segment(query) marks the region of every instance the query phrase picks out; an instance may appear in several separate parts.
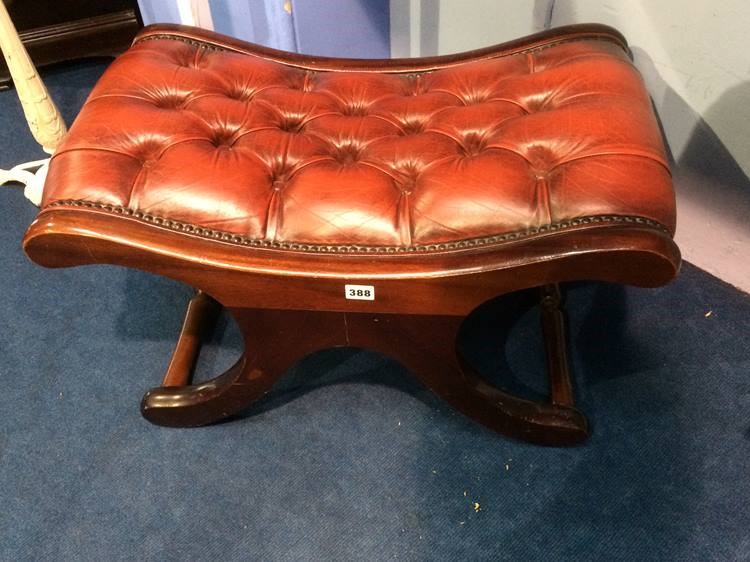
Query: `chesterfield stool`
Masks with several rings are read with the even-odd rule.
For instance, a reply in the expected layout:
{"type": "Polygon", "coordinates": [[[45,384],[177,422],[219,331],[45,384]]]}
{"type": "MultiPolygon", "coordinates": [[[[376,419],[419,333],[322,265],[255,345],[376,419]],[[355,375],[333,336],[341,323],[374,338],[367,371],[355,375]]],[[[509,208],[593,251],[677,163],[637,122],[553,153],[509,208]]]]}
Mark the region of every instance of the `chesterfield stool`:
{"type": "Polygon", "coordinates": [[[25,235],[24,248],[32,260],[50,268],[95,263],[119,264],[171,277],[197,288],[162,386],[148,392],[141,403],[144,417],[158,424],[181,427],[208,424],[238,412],[265,393],[292,363],[308,353],[333,345],[360,346],[392,355],[438,395],[471,418],[499,432],[540,444],[571,444],[587,437],[586,420],[574,406],[567,364],[558,283],[571,280],[599,280],[654,287],[673,279],[681,261],[674,240],[675,202],[665,150],[647,93],[620,34],[602,25],[560,28],[499,46],[458,55],[410,60],[351,60],[301,56],[260,47],[201,30],[176,26],[147,27],[103,75],[51,163],[40,213],[25,235]],[[550,394],[548,403],[536,403],[507,393],[486,382],[457,356],[455,340],[463,319],[481,304],[503,293],[540,286],[550,394]],[[228,309],[244,335],[245,353],[227,373],[202,384],[190,384],[202,334],[219,303],[228,309]]]}

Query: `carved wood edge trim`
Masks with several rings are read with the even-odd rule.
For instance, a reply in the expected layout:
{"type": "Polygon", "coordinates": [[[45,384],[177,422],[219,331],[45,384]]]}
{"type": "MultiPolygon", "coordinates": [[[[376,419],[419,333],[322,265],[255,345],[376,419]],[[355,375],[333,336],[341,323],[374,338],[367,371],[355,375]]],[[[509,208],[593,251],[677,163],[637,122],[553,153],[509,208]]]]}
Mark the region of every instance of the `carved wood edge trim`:
{"type": "MultiPolygon", "coordinates": [[[[527,54],[542,51],[565,43],[585,41],[599,41],[603,40],[611,42],[622,47],[622,43],[612,37],[601,35],[600,36],[560,38],[549,43],[516,50],[506,53],[499,51],[494,55],[490,55],[484,58],[499,58],[527,54]]],[[[133,45],[143,42],[155,40],[176,40],[193,46],[202,49],[214,51],[238,51],[238,48],[227,45],[222,45],[189,37],[167,33],[159,33],[138,37],[133,41],[133,45]]],[[[333,59],[345,62],[349,60],[357,61],[359,59],[333,59]]],[[[290,60],[289,63],[299,65],[298,62],[290,60]]],[[[389,69],[383,69],[379,72],[389,72],[389,69]]],[[[252,54],[249,48],[245,54],[252,54]]],[[[415,61],[421,60],[416,57],[415,61]]],[[[252,45],[248,43],[248,48],[252,45]]]]}
{"type": "Polygon", "coordinates": [[[646,217],[631,215],[591,215],[535,227],[524,230],[447,242],[404,246],[344,244],[334,245],[270,240],[250,237],[167,218],[127,207],[84,200],[74,200],[68,199],[55,201],[46,206],[44,210],[69,207],[78,209],[85,208],[125,217],[173,231],[216,241],[242,246],[322,254],[423,254],[437,252],[456,251],[503,243],[507,243],[536,236],[588,226],[620,225],[627,224],[637,227],[643,227],[655,230],[671,239],[673,233],[664,225],[646,217]]]}
{"type": "Polygon", "coordinates": [[[133,44],[155,40],[176,40],[208,51],[227,51],[256,56],[283,64],[321,72],[340,70],[347,70],[350,65],[363,72],[386,73],[430,72],[438,69],[476,61],[535,53],[566,43],[586,41],[607,41],[618,46],[630,57],[631,53],[625,38],[615,29],[595,24],[588,30],[589,24],[565,26],[480,49],[451,54],[417,58],[395,59],[358,59],[330,57],[318,57],[288,52],[234,39],[211,32],[205,32],[206,37],[191,36],[196,30],[177,25],[172,29],[157,24],[160,28],[151,30],[147,27],[134,39],[133,44]],[[418,70],[410,67],[425,67],[418,70]]]}

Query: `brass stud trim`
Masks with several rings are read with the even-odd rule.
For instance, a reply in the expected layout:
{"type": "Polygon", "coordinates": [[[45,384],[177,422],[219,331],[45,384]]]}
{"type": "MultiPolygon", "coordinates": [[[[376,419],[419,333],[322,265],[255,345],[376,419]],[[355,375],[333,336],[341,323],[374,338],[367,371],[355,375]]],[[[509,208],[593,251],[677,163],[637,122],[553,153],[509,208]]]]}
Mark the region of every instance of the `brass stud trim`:
{"type": "Polygon", "coordinates": [[[548,233],[554,234],[566,230],[588,225],[596,226],[603,223],[622,224],[651,228],[672,236],[670,230],[663,224],[645,217],[628,215],[594,215],[567,220],[531,228],[525,230],[447,242],[401,246],[348,244],[342,245],[334,245],[307,243],[290,241],[272,241],[244,236],[225,231],[206,228],[199,225],[169,219],[121,206],[84,200],[65,199],[52,202],[44,209],[65,207],[92,209],[130,218],[165,229],[236,245],[306,252],[337,254],[352,254],[375,253],[382,254],[429,253],[462,250],[518,240],[548,233]]]}

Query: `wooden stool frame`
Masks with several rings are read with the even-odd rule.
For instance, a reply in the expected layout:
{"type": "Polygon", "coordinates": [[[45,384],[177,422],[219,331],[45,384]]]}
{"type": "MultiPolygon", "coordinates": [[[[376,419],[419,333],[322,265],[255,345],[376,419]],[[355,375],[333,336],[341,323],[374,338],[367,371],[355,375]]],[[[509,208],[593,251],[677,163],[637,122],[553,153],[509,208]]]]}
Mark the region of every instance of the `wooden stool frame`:
{"type": "Polygon", "coordinates": [[[209,232],[178,233],[151,217],[147,220],[125,215],[109,205],[71,204],[44,209],[29,229],[23,243],[31,259],[50,268],[105,262],[145,270],[184,282],[199,290],[189,304],[183,328],[162,385],[149,391],[142,400],[142,414],[157,425],[196,426],[215,422],[242,411],[272,388],[273,384],[296,360],[319,349],[336,346],[356,346],[381,352],[399,361],[437,395],[470,418],[502,434],[544,445],[568,445],[581,442],[589,435],[585,418],[575,407],[565,348],[565,325],[557,283],[574,280],[601,280],[643,286],[660,286],[674,277],[679,269],[680,253],[665,229],[628,217],[597,217],[556,229],[538,230],[493,242],[471,243],[451,252],[395,253],[301,252],[271,247],[248,247],[217,238],[209,232]],[[539,286],[551,399],[543,404],[516,397],[492,386],[465,364],[456,352],[456,336],[465,317],[483,303],[502,294],[539,286]],[[192,373],[200,347],[201,334],[210,327],[220,304],[228,309],[241,330],[246,350],[230,370],[207,382],[191,385],[192,373]],[[351,284],[373,287],[374,300],[348,300],[344,288],[351,284]]]}

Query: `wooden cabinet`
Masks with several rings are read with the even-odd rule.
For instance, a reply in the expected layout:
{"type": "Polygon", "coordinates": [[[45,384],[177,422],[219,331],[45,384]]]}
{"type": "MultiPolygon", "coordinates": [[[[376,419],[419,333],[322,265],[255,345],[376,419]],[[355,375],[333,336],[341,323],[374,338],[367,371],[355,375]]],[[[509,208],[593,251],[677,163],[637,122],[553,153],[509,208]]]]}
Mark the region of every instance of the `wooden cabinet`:
{"type": "MultiPolygon", "coordinates": [[[[136,0],[3,0],[24,44],[38,67],[53,63],[91,56],[113,56],[125,50],[142,24],[136,0]]],[[[12,85],[5,61],[0,58],[0,89],[6,89],[12,85]]]]}

